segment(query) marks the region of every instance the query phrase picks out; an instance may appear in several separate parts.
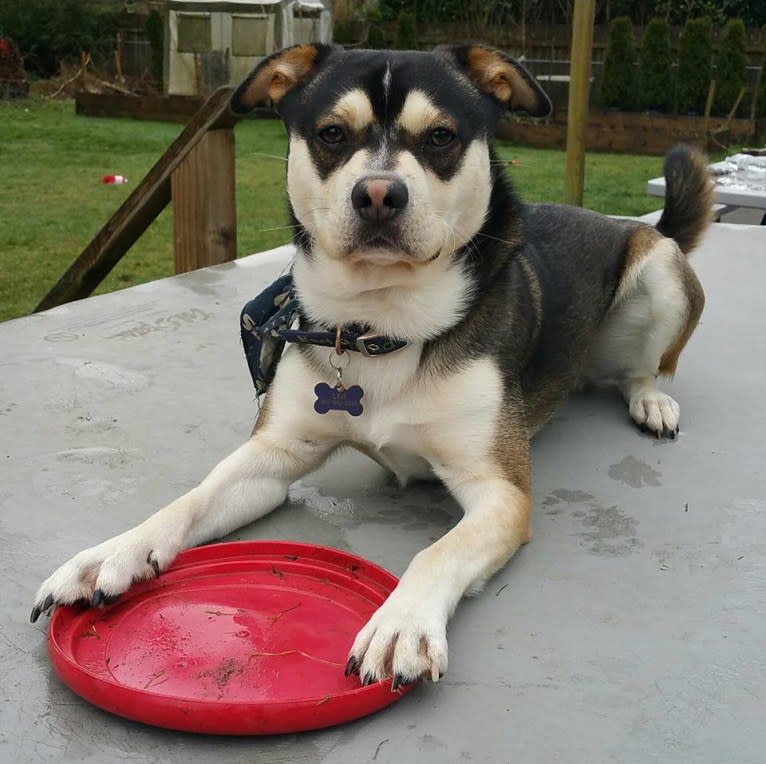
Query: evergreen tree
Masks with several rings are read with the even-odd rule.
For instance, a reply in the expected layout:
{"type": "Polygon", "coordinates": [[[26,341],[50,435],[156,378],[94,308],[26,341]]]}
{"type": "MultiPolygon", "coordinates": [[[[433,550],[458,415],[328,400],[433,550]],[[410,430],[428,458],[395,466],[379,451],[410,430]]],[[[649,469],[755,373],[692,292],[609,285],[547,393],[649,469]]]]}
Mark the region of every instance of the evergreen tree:
{"type": "Polygon", "coordinates": [[[716,87],[713,109],[713,113],[720,115],[726,115],[731,111],[742,88],[745,84],[745,70],[747,63],[745,25],[741,19],[732,19],[725,25],[721,39],[715,75],[716,87]]]}
{"type": "Polygon", "coordinates": [[[621,108],[629,110],[636,106],[635,38],[633,27],[630,17],[622,16],[611,22],[609,33],[606,56],[604,63],[604,72],[601,90],[601,101],[604,106],[621,108]]]}
{"type": "Polygon", "coordinates": [[[666,112],[672,108],[672,84],[670,30],[665,18],[655,18],[650,21],[645,32],[640,55],[639,78],[639,101],[642,108],[666,112]]]}
{"type": "Polygon", "coordinates": [[[417,49],[417,39],[416,18],[414,13],[402,11],[398,17],[397,23],[395,47],[400,50],[413,50],[417,49]]]}
{"type": "Polygon", "coordinates": [[[698,18],[687,21],[682,30],[679,42],[678,92],[678,110],[682,115],[690,112],[704,113],[711,76],[712,45],[711,40],[711,21],[707,18],[698,18]]]}
{"type": "Polygon", "coordinates": [[[761,118],[766,118],[766,57],[764,57],[760,74],[760,79],[756,95],[756,117],[761,118]]]}

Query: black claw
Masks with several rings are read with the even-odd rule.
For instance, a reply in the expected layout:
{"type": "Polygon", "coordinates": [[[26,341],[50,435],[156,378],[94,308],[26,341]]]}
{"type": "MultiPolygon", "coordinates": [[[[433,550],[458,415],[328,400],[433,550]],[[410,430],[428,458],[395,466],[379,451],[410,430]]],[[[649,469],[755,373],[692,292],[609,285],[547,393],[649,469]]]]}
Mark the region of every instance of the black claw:
{"type": "Polygon", "coordinates": [[[373,680],[372,676],[369,674],[365,673],[364,675],[360,677],[361,685],[364,687],[369,686],[367,685],[372,684],[373,680]]]}
{"type": "Polygon", "coordinates": [[[100,589],[96,589],[93,595],[92,602],[92,607],[98,607],[104,602],[105,598],[104,592],[100,589]]]}
{"type": "Polygon", "coordinates": [[[355,673],[357,668],[357,661],[356,657],[352,655],[348,660],[344,672],[344,676],[348,677],[355,673]]]}
{"type": "Polygon", "coordinates": [[[52,594],[49,593],[41,605],[36,605],[32,610],[30,616],[30,622],[35,623],[39,618],[41,614],[46,612],[54,605],[54,599],[52,594]]]}
{"type": "Polygon", "coordinates": [[[147,561],[150,563],[154,571],[156,579],[160,577],[160,569],[158,561],[155,557],[154,558],[150,552],[150,554],[147,561]]]}
{"type": "Polygon", "coordinates": [[[113,604],[117,601],[119,600],[121,595],[118,594],[116,595],[105,596],[103,601],[104,605],[109,605],[113,604]]]}
{"type": "Polygon", "coordinates": [[[398,691],[399,687],[407,683],[405,679],[402,675],[396,674],[393,679],[391,687],[391,691],[394,692],[398,691]]]}

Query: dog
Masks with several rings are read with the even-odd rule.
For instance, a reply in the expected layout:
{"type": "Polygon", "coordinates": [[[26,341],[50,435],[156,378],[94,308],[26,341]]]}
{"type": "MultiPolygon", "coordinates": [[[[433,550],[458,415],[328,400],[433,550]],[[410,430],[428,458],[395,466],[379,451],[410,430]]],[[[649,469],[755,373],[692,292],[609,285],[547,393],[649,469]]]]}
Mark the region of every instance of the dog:
{"type": "Polygon", "coordinates": [[[478,44],[447,47],[430,52],[347,51],[335,46],[302,43],[266,58],[232,94],[231,109],[240,116],[269,103],[277,109],[289,132],[287,187],[297,253],[292,269],[290,289],[298,325],[260,334],[291,339],[284,355],[277,351],[260,383],[266,394],[252,437],[211,471],[201,484],[129,531],[76,555],[45,580],[37,593],[31,620],[61,604],[84,600],[96,607],[169,566],[180,550],[218,538],[272,511],[285,500],[290,484],[319,467],[335,450],[352,446],[378,462],[404,484],[412,478],[438,477],[465,511],[456,527],[415,556],[393,592],[359,632],[349,650],[346,674],[358,674],[363,684],[390,678],[393,689],[421,678],[437,681],[448,667],[447,624],[462,596],[478,591],[531,537],[530,439],[570,391],[584,383],[616,383],[635,423],[657,437],[675,438],[679,427],[679,405],[656,385],[658,376],[671,375],[704,307],[704,293],[687,259],[712,217],[712,192],[704,155],[681,145],[666,156],[667,196],[657,227],[565,206],[519,202],[489,143],[498,120],[510,110],[543,117],[552,111],[548,97],[522,65],[504,53],[478,44]]]}

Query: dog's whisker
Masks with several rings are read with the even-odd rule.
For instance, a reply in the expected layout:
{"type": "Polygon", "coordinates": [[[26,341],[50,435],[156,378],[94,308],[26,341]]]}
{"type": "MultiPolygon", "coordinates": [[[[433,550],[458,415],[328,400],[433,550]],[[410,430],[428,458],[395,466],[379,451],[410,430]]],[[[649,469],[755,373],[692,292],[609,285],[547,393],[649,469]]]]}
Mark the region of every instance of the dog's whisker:
{"type": "Polygon", "coordinates": [[[261,152],[249,152],[245,154],[238,157],[238,160],[247,159],[253,157],[259,157],[275,159],[285,162],[289,161],[286,157],[278,155],[261,152]]]}
{"type": "Polygon", "coordinates": [[[276,226],[272,227],[256,229],[258,233],[264,232],[268,232],[280,230],[289,230],[299,228],[299,223],[294,225],[276,226]]]}
{"type": "Polygon", "coordinates": [[[524,163],[522,163],[517,160],[491,160],[490,165],[507,167],[508,166],[524,167],[528,167],[531,165],[524,163]]]}
{"type": "Polygon", "coordinates": [[[483,233],[480,231],[476,233],[476,236],[480,236],[484,238],[490,239],[511,246],[516,246],[517,243],[487,234],[483,233]]]}

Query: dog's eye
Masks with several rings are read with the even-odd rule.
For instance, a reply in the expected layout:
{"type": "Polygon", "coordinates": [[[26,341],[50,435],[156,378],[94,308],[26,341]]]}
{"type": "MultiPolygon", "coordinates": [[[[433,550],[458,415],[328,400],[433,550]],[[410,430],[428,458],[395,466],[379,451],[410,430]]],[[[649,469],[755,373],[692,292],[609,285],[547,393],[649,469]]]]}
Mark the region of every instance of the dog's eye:
{"type": "Polygon", "coordinates": [[[326,144],[331,145],[337,145],[346,141],[346,134],[344,129],[337,125],[329,125],[320,129],[317,134],[320,140],[326,144]]]}
{"type": "Polygon", "coordinates": [[[431,131],[428,137],[428,142],[431,146],[439,148],[444,148],[450,145],[456,138],[454,131],[444,127],[437,127],[431,131]]]}

